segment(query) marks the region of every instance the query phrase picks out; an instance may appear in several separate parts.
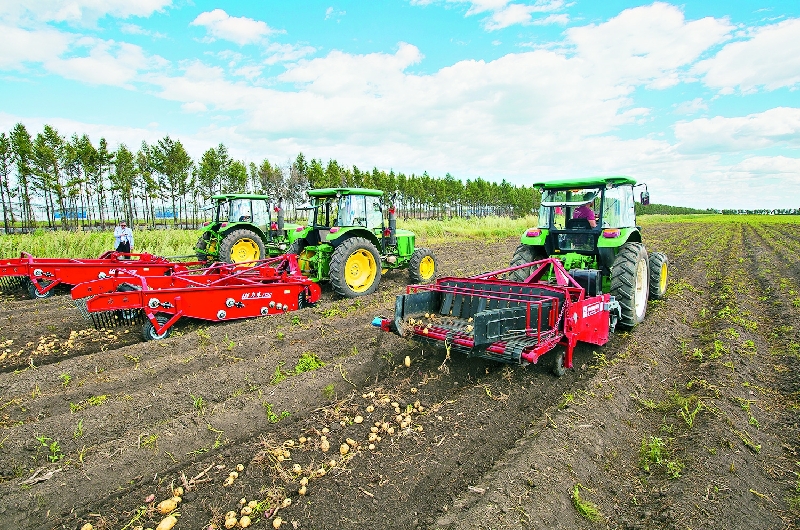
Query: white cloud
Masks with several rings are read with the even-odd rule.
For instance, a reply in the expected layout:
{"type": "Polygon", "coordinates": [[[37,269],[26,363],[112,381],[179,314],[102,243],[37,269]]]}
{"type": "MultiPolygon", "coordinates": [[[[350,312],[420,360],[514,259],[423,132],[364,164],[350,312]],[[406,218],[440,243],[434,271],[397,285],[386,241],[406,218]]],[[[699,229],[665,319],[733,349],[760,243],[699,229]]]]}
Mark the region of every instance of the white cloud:
{"type": "Polygon", "coordinates": [[[776,24],[754,29],[749,40],[730,43],[712,58],[698,63],[694,70],[698,73],[705,74],[703,80],[706,85],[719,89],[724,94],[733,93],[736,88],[745,93],[755,91],[760,87],[770,90],[786,87],[795,87],[800,81],[800,19],[791,19],[776,24]]]}
{"type": "Polygon", "coordinates": [[[264,22],[244,17],[233,17],[229,15],[222,9],[216,9],[212,11],[200,13],[190,25],[205,27],[211,38],[227,40],[240,45],[253,44],[261,41],[267,36],[276,32],[264,22]]]}
{"type": "MultiPolygon", "coordinates": [[[[513,0],[438,0],[448,4],[465,4],[469,6],[466,12],[466,16],[470,16],[487,13],[489,15],[483,22],[485,28],[490,31],[499,30],[514,25],[527,25],[536,24],[540,25],[553,24],[565,24],[569,20],[567,15],[550,16],[540,19],[534,17],[535,14],[557,11],[565,7],[565,0],[537,0],[532,3],[511,2],[513,0]]],[[[438,1],[437,0],[411,0],[411,5],[429,5],[438,1]]]]}
{"type": "Polygon", "coordinates": [[[13,20],[31,20],[43,22],[65,22],[86,25],[92,25],[100,18],[107,16],[126,18],[133,16],[142,17],[147,17],[155,12],[162,11],[172,4],[172,0],[39,0],[33,2],[11,1],[0,2],[0,19],[13,20]]]}
{"type": "Polygon", "coordinates": [[[200,102],[195,101],[191,102],[184,103],[181,107],[184,111],[192,113],[203,112],[207,111],[206,105],[200,102]]]}
{"type": "Polygon", "coordinates": [[[317,50],[311,46],[273,43],[266,47],[265,52],[266,58],[265,63],[269,65],[286,62],[296,61],[314,53],[317,50]]]}
{"type": "Polygon", "coordinates": [[[599,75],[603,72],[610,77],[636,84],[649,83],[651,88],[660,89],[675,85],[680,81],[679,70],[690,65],[712,46],[728,39],[733,27],[728,21],[709,17],[687,22],[682,11],[676,7],[659,1],[649,6],[627,9],[606,23],[570,28],[566,31],[568,40],[575,45],[577,55],[588,62],[587,66],[599,75]]]}
{"type": "Polygon", "coordinates": [[[728,118],[719,116],[694,120],[687,122],[678,122],[675,126],[675,134],[680,151],[689,153],[708,152],[724,153],[754,150],[778,146],[782,144],[794,149],[800,148],[800,108],[777,107],[763,112],[741,117],[728,118]]]}
{"type": "Polygon", "coordinates": [[[27,63],[36,63],[53,60],[66,51],[70,45],[78,37],[49,28],[44,28],[36,30],[28,30],[16,27],[0,25],[0,32],[4,37],[4,43],[0,48],[0,68],[21,68],[27,63]]]}
{"type": "Polygon", "coordinates": [[[325,20],[335,17],[339,18],[345,15],[346,15],[346,11],[337,11],[331,6],[326,9],[325,18],[325,20]]]}
{"type": "Polygon", "coordinates": [[[167,36],[165,34],[158,32],[147,30],[138,25],[128,23],[120,24],[120,31],[125,34],[133,35],[137,35],[148,36],[156,38],[164,38],[167,36]]]}
{"type": "Polygon", "coordinates": [[[702,100],[704,99],[698,97],[693,99],[693,100],[681,102],[681,103],[673,105],[675,114],[685,115],[689,115],[694,114],[703,110],[708,110],[708,105],[702,100]]]}
{"type": "Polygon", "coordinates": [[[556,15],[554,14],[540,19],[536,19],[531,22],[535,25],[548,25],[553,24],[564,25],[568,24],[570,19],[567,14],[560,14],[556,15]]]}

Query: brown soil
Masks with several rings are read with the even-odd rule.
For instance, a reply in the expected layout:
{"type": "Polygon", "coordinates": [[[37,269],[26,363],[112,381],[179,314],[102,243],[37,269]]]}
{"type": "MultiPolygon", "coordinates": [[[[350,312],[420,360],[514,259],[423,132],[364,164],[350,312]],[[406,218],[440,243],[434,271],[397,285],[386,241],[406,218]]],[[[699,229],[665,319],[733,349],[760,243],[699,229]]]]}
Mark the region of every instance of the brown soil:
{"type": "MultiPolygon", "coordinates": [[[[800,273],[796,264],[798,242],[789,225],[661,224],[645,230],[648,249],[667,252],[672,264],[667,299],[650,303],[647,320],[630,333],[617,333],[605,347],[578,347],[574,369],[559,379],[550,374],[551,354],[533,367],[508,366],[444,353],[371,328],[372,316],[390,314],[407,281],[406,273],[390,273],[375,294],[356,300],[337,299],[328,288],[318,306],[285,315],[214,325],[185,321],[167,341],[141,342],[139,327],[96,332],[83,321],[67,295],[34,301],[5,293],[0,315],[0,528],[79,528],[88,521],[97,529],[154,528],[162,518],[155,506],[183,486],[177,529],[224,528],[226,511],[241,511],[240,499],[259,501],[252,528],[271,528],[276,516],[284,521],[282,528],[318,529],[405,528],[796,528],[798,495],[798,357],[800,353],[800,273]],[[316,355],[326,366],[290,376],[304,352],[316,355]],[[413,413],[410,427],[400,428],[392,402],[413,413]],[[368,437],[375,422],[393,424],[394,434],[381,428],[372,451],[368,437]],[[239,463],[244,467],[231,486],[223,484],[239,463]],[[300,477],[312,475],[305,495],[299,495],[300,477]],[[354,443],[343,457],[339,448],[349,437],[354,443]],[[321,435],[330,442],[330,451],[321,451],[321,435]],[[275,510],[287,498],[292,505],[275,510]]],[[[519,240],[434,244],[442,275],[467,275],[504,267],[519,240]]]]}

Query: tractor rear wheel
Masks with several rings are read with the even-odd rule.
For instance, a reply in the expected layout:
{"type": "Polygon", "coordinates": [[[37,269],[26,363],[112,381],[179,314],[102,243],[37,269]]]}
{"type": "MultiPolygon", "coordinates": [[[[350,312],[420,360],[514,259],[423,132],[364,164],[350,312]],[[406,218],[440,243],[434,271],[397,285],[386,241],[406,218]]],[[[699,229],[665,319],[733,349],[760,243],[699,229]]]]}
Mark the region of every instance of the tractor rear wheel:
{"type": "Polygon", "coordinates": [[[381,266],[380,257],[376,248],[369,240],[359,237],[352,237],[341,243],[334,251],[331,258],[329,270],[330,281],[336,293],[345,297],[352,298],[369,294],[375,291],[381,279],[381,266]]]}
{"type": "Polygon", "coordinates": [[[409,274],[411,283],[418,284],[428,282],[435,276],[436,270],[436,263],[434,254],[429,249],[423,248],[417,248],[412,254],[409,263],[409,274]]]}
{"type": "Polygon", "coordinates": [[[659,300],[663,298],[666,292],[668,275],[668,258],[664,253],[658,252],[652,252],[649,257],[649,274],[650,278],[649,291],[649,295],[651,299],[659,300]]]}
{"type": "Polygon", "coordinates": [[[253,231],[245,229],[239,229],[233,231],[224,237],[220,245],[220,260],[229,263],[239,263],[253,261],[262,259],[266,256],[265,249],[263,242],[259,235],[253,231]]]}
{"type": "Polygon", "coordinates": [[[644,244],[636,242],[629,242],[622,245],[613,263],[611,271],[611,289],[610,294],[615,297],[621,308],[621,313],[619,324],[631,328],[643,321],[646,312],[649,288],[648,271],[648,257],[644,244]]]}
{"type": "MultiPolygon", "coordinates": [[[[143,324],[142,336],[145,341],[156,340],[161,340],[169,337],[172,327],[169,328],[160,334],[157,333],[155,328],[149,319],[143,324]]],[[[156,317],[159,327],[164,325],[169,319],[168,315],[158,314],[156,317]]]]}
{"type": "MultiPolygon", "coordinates": [[[[522,244],[520,244],[515,251],[510,263],[510,267],[521,265],[546,258],[547,256],[542,247],[522,244]]],[[[531,273],[531,267],[523,267],[509,273],[509,279],[518,282],[524,282],[531,273]]]]}
{"type": "MultiPolygon", "coordinates": [[[[48,298],[53,296],[54,290],[52,289],[44,293],[40,293],[37,289],[33,282],[29,282],[27,286],[28,294],[31,299],[43,299],[48,298]]],[[[46,280],[39,280],[39,284],[43,287],[47,287],[51,282],[46,280]]]]}

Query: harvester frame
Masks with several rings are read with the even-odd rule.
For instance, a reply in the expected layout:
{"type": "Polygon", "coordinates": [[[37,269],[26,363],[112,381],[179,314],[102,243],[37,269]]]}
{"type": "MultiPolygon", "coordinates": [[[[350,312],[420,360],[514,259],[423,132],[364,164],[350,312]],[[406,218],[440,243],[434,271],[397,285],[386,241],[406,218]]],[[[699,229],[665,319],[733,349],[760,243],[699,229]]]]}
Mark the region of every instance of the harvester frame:
{"type": "Polygon", "coordinates": [[[215,264],[200,271],[175,273],[169,276],[145,276],[120,269],[107,278],[80,284],[73,288],[71,296],[85,318],[92,321],[97,328],[117,326],[143,322],[142,336],[146,340],[158,340],[168,337],[172,326],[181,318],[186,317],[215,322],[279,314],[317,303],[321,292],[319,286],[299,273],[296,256],[285,255],[253,263],[235,264],[215,264]]]}
{"type": "Polygon", "coordinates": [[[555,356],[553,370],[558,376],[573,365],[573,351],[579,341],[600,346],[607,342],[619,319],[620,307],[612,295],[599,293],[590,296],[586,293],[591,287],[581,278],[575,278],[567,272],[561,261],[553,257],[541,260],[466,278],[447,277],[438,279],[433,284],[408,286],[406,294],[397,297],[394,318],[376,317],[372,323],[383,330],[475,357],[515,364],[536,364],[543,355],[558,347],[564,347],[555,356]],[[523,282],[509,280],[505,277],[523,267],[531,271],[523,282]]]}
{"type": "Polygon", "coordinates": [[[191,267],[199,266],[202,262],[175,262],[167,258],[147,253],[122,253],[114,251],[107,251],[95,259],[69,258],[39,258],[22,251],[20,258],[0,259],[0,280],[7,285],[25,288],[30,298],[35,299],[48,298],[54,294],[54,289],[60,285],[75,285],[97,279],[101,279],[114,274],[119,268],[150,276],[162,276],[189,271],[191,267]]]}

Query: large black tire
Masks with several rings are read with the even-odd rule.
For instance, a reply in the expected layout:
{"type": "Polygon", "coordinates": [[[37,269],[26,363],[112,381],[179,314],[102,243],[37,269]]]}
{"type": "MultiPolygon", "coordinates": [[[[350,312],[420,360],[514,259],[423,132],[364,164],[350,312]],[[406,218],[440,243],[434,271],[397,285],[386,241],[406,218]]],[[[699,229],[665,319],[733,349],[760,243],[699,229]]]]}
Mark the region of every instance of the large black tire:
{"type": "Polygon", "coordinates": [[[302,249],[301,250],[300,241],[296,240],[290,244],[286,251],[287,254],[294,254],[299,255],[302,249]]]}
{"type": "Polygon", "coordinates": [[[645,316],[649,290],[649,274],[648,257],[644,244],[636,242],[629,242],[622,245],[613,263],[611,273],[611,294],[615,297],[621,308],[620,325],[631,328],[643,321],[645,316]]]}
{"type": "Polygon", "coordinates": [[[225,236],[220,245],[220,252],[219,259],[227,263],[238,263],[252,261],[266,258],[265,246],[260,236],[252,230],[242,229],[238,229],[233,231],[225,236]]]}
{"type": "MultiPolygon", "coordinates": [[[[54,289],[50,289],[50,290],[44,293],[40,293],[37,289],[33,282],[28,282],[27,288],[28,294],[31,299],[43,299],[51,297],[54,295],[54,289]]],[[[45,280],[39,280],[39,282],[44,288],[52,282],[45,280]]]]}
{"type": "Polygon", "coordinates": [[[433,252],[426,248],[417,248],[412,254],[409,263],[409,272],[410,282],[414,284],[427,283],[435,277],[437,265],[433,252]]]}
{"type": "Polygon", "coordinates": [[[649,257],[649,295],[651,299],[658,300],[664,298],[666,292],[667,286],[669,262],[667,257],[664,253],[658,252],[652,252],[649,257]]]}
{"type": "MultiPolygon", "coordinates": [[[[148,318],[142,327],[142,336],[145,341],[156,340],[162,340],[167,338],[170,336],[172,328],[171,327],[161,334],[157,334],[155,328],[148,318]]],[[[161,314],[156,315],[156,319],[160,326],[162,326],[169,320],[168,316],[161,314]]]]}
{"type": "Polygon", "coordinates": [[[375,291],[381,279],[381,260],[376,248],[369,240],[359,237],[352,237],[341,243],[334,251],[332,255],[329,270],[329,277],[335,292],[340,295],[349,298],[367,295],[375,291]]]}
{"type": "Polygon", "coordinates": [[[208,243],[210,236],[210,232],[204,232],[198,240],[195,246],[196,256],[199,261],[206,261],[208,257],[207,252],[208,243]]]}
{"type": "Polygon", "coordinates": [[[558,377],[562,377],[566,373],[565,360],[565,352],[562,347],[555,352],[555,356],[552,369],[553,374],[558,377]]]}
{"type": "MultiPolygon", "coordinates": [[[[539,260],[547,258],[547,256],[543,248],[538,246],[520,244],[515,251],[509,266],[512,267],[539,260]]],[[[509,280],[519,282],[524,282],[531,273],[531,267],[524,267],[509,273],[509,280]]]]}

